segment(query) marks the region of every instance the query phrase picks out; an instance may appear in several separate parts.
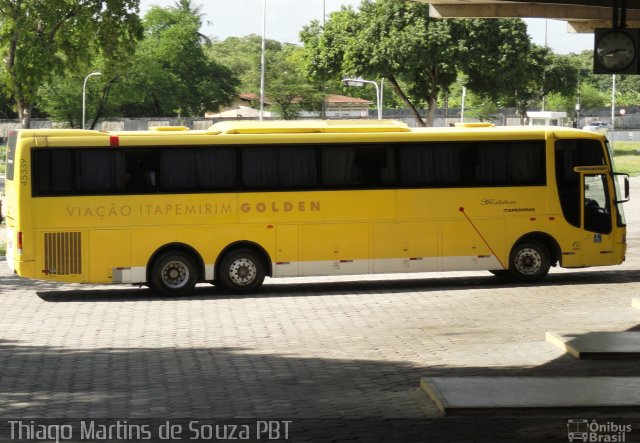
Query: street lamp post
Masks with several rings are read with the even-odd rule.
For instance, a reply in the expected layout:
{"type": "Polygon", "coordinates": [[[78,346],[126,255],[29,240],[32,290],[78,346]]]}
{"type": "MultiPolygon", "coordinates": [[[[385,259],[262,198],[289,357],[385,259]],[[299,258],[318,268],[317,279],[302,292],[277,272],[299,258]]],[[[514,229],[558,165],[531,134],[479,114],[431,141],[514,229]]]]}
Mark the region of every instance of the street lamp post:
{"type": "Polygon", "coordinates": [[[460,114],[460,119],[461,123],[464,123],[464,119],[465,103],[466,92],[466,88],[464,85],[462,88],[461,113],[460,114]]]}
{"type": "Polygon", "coordinates": [[[615,135],[615,118],[616,96],[616,74],[612,74],[612,84],[611,107],[611,136],[610,143],[612,148],[614,147],[615,143],[614,139],[615,135]]]}
{"type": "Polygon", "coordinates": [[[377,112],[378,120],[382,120],[381,96],[380,88],[376,82],[362,79],[363,78],[343,78],[342,82],[344,86],[358,87],[362,87],[365,83],[374,85],[376,89],[376,98],[377,112]]]}
{"type": "Polygon", "coordinates": [[[96,71],[91,73],[86,76],[83,83],[82,96],[82,129],[85,129],[86,103],[86,88],[87,80],[92,76],[97,76],[101,75],[101,72],[96,71]]]}

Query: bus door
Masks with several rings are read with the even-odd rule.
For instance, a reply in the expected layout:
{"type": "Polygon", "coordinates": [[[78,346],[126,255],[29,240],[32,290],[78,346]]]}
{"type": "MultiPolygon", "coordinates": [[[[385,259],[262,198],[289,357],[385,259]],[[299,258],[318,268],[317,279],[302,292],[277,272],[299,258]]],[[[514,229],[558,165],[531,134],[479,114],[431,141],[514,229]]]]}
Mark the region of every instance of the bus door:
{"type": "Polygon", "coordinates": [[[588,266],[615,264],[613,228],[614,224],[611,195],[612,191],[609,181],[609,174],[607,165],[597,166],[574,167],[574,171],[580,175],[581,205],[581,216],[582,240],[581,244],[582,262],[588,266]]]}

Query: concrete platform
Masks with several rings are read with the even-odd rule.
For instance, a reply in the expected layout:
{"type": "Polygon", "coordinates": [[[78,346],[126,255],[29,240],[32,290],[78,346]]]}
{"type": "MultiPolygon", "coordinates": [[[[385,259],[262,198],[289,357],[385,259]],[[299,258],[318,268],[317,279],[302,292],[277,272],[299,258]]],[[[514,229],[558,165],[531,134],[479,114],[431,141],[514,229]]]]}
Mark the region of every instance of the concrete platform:
{"type": "Polygon", "coordinates": [[[640,309],[640,298],[633,298],[632,301],[632,307],[637,308],[635,309],[640,309]]]}
{"type": "Polygon", "coordinates": [[[549,412],[559,410],[569,412],[575,410],[589,410],[596,409],[600,412],[608,412],[626,410],[637,410],[640,406],[640,377],[427,377],[421,379],[421,389],[426,392],[442,412],[448,415],[456,415],[504,412],[549,412]]]}
{"type": "Polygon", "coordinates": [[[546,336],[546,340],[578,359],[640,358],[640,332],[601,332],[569,333],[547,332],[546,336]]]}

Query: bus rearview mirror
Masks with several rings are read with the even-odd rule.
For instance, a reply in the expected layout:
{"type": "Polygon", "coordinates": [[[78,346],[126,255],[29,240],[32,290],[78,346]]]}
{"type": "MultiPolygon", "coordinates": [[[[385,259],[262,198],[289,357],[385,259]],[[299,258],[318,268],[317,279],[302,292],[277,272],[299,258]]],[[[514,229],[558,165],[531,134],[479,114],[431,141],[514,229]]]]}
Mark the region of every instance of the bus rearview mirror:
{"type": "MultiPolygon", "coordinates": [[[[630,186],[629,175],[625,173],[614,173],[614,178],[619,181],[619,177],[622,177],[624,182],[622,187],[623,195],[617,197],[623,197],[615,203],[623,203],[629,201],[630,197],[630,186]]],[[[615,185],[617,189],[620,189],[619,182],[615,185]]]]}

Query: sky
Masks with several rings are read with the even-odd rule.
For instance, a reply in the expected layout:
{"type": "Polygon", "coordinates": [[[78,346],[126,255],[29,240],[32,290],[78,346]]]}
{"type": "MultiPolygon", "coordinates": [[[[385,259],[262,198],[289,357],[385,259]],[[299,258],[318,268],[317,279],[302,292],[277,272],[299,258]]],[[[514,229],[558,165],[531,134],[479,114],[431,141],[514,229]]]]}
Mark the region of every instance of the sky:
{"type": "MultiPolygon", "coordinates": [[[[201,31],[206,35],[222,40],[231,36],[242,36],[250,34],[262,34],[264,0],[192,0],[193,5],[200,5],[206,23],[201,31]]],[[[342,5],[358,6],[361,0],[310,0],[267,0],[266,27],[266,38],[291,43],[299,43],[299,31],[312,20],[322,20],[324,2],[327,16],[332,11],[339,10],[342,5]]],[[[554,52],[562,54],[574,53],[593,48],[593,34],[571,34],[567,32],[567,23],[558,20],[526,19],[528,29],[534,43],[544,45],[545,41],[554,52]]],[[[164,7],[174,5],[177,0],[141,0],[141,10],[143,14],[153,5],[164,7]]]]}

